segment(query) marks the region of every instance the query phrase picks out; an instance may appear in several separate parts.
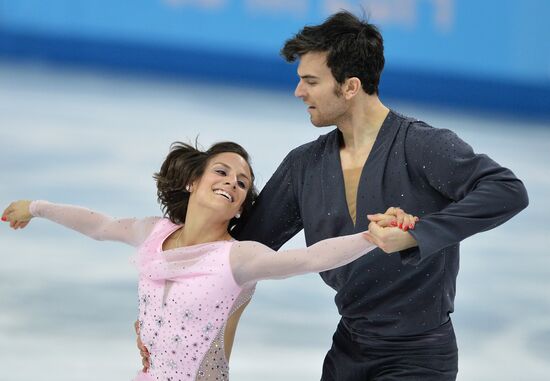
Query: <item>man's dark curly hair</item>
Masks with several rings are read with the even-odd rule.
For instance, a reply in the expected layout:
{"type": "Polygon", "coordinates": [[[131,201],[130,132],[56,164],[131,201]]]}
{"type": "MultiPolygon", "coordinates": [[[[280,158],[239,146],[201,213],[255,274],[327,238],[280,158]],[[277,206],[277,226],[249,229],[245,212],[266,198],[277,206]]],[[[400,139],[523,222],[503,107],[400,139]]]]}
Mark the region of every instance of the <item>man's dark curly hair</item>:
{"type": "MultiPolygon", "coordinates": [[[[157,182],[158,201],[165,216],[169,218],[174,224],[184,224],[186,216],[190,193],[186,190],[186,186],[201,178],[210,159],[219,154],[228,152],[238,154],[248,163],[251,175],[251,183],[240,214],[244,218],[248,214],[258,193],[254,185],[254,174],[250,162],[250,158],[244,147],[232,142],[222,142],[214,144],[207,151],[202,151],[197,147],[181,142],[174,142],[170,147],[170,151],[162,165],[160,171],[152,176],[157,182]]],[[[229,224],[229,231],[236,224],[237,220],[233,218],[229,224]]]]}
{"type": "Polygon", "coordinates": [[[341,11],[331,16],[320,25],[304,27],[301,31],[292,38],[286,41],[281,51],[281,55],[289,62],[293,62],[305,54],[311,52],[327,52],[327,65],[331,70],[333,76],[339,84],[343,84],[347,78],[356,77],[361,80],[363,90],[370,95],[379,93],[378,89],[381,75],[385,61],[384,56],[383,39],[378,29],[373,25],[358,18],[348,11],[341,11]]]}

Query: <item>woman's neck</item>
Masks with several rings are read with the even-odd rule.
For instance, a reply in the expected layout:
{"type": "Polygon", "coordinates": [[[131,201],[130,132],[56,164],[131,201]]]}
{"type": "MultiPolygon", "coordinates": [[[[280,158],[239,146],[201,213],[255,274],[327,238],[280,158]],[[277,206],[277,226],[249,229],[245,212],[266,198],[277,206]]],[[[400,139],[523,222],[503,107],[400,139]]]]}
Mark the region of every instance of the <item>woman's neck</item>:
{"type": "Polygon", "coordinates": [[[183,246],[188,246],[198,244],[232,239],[232,238],[228,231],[228,225],[229,221],[225,221],[218,219],[211,215],[207,211],[203,210],[203,213],[198,214],[187,211],[186,221],[182,229],[181,235],[178,240],[178,243],[183,246]]]}

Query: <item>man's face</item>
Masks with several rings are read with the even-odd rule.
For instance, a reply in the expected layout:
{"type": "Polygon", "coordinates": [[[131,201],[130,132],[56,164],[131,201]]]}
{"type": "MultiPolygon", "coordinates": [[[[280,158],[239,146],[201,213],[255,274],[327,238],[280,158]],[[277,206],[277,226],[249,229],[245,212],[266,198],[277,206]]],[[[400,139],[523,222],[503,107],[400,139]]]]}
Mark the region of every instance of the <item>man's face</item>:
{"type": "Polygon", "coordinates": [[[337,125],[345,115],[348,105],[345,99],[341,94],[341,86],[336,81],[326,63],[326,58],[327,54],[323,52],[309,52],[300,57],[300,62],[297,70],[300,80],[295,90],[295,96],[301,98],[308,107],[308,110],[312,124],[318,127],[337,125]]]}

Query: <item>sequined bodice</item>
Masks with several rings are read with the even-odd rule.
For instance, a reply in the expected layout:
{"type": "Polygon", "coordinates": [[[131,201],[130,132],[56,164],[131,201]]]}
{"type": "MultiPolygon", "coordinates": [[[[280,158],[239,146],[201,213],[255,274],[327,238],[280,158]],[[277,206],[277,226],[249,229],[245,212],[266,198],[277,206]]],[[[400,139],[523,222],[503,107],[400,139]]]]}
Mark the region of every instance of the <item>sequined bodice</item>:
{"type": "Polygon", "coordinates": [[[225,357],[224,338],[225,327],[230,315],[250,299],[253,293],[253,288],[244,289],[236,284],[231,271],[229,255],[233,242],[223,241],[165,251],[161,251],[162,243],[177,227],[167,220],[160,220],[152,233],[139,249],[137,261],[140,275],[139,286],[139,321],[142,340],[150,352],[150,368],[147,375],[150,380],[228,380],[228,364],[225,357]]]}

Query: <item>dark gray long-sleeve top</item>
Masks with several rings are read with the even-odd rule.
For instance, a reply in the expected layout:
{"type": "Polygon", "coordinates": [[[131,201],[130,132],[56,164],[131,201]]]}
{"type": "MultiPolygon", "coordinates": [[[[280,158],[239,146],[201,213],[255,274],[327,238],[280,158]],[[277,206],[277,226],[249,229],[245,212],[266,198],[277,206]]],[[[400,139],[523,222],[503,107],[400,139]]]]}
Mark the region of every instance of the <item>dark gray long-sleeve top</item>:
{"type": "Polygon", "coordinates": [[[335,302],[346,326],[356,334],[368,336],[402,336],[428,331],[446,322],[453,309],[459,261],[459,242],[476,233],[491,229],[505,222],[529,204],[526,189],[510,170],[502,167],[485,155],[475,154],[470,146],[449,130],[434,128],[422,122],[406,118],[391,111],[382,125],[361,175],[357,195],[357,217],[355,227],[348,211],[339,153],[342,137],[337,129],[291,151],[263,189],[251,214],[234,231],[239,240],[255,240],[277,249],[303,228],[308,246],[327,238],[368,230],[367,214],[383,212],[390,206],[397,206],[421,218],[411,233],[417,241],[418,247],[389,255],[378,249],[345,266],[320,274],[323,280],[337,291],[335,302]]]}

